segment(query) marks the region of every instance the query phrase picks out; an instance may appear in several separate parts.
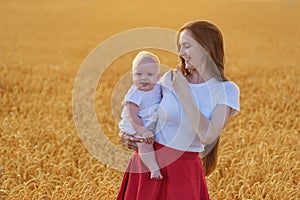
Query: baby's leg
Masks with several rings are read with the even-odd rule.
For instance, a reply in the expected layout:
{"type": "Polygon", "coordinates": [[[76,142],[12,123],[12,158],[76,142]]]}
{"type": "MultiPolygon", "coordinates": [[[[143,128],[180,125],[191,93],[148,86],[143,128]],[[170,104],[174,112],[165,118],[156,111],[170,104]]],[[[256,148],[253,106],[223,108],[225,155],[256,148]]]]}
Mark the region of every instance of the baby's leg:
{"type": "Polygon", "coordinates": [[[155,158],[155,154],[154,152],[153,145],[151,144],[141,143],[137,143],[138,147],[138,149],[139,155],[144,164],[148,167],[151,173],[151,179],[162,179],[163,177],[161,174],[160,170],[155,158]]]}

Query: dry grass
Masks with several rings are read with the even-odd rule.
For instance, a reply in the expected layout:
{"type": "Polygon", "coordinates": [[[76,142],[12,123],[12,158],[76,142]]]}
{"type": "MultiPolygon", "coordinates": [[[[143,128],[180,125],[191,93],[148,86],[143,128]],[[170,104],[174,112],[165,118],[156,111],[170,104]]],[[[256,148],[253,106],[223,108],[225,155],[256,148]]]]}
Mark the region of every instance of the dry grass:
{"type": "MultiPolygon", "coordinates": [[[[128,0],[120,3],[96,0],[55,0],[51,2],[34,0],[23,1],[17,0],[0,0],[0,123],[0,165],[1,169],[0,190],[0,199],[115,199],[122,177],[122,172],[110,168],[95,159],[84,147],[76,131],[72,113],[72,90],[77,71],[82,61],[97,44],[116,33],[137,27],[156,26],[177,29],[187,21],[198,19],[208,19],[217,24],[223,31],[226,45],[227,75],[239,85],[241,90],[241,114],[229,123],[222,137],[218,169],[207,179],[211,199],[287,199],[300,199],[300,114],[299,110],[300,86],[300,24],[299,1],[221,1],[184,3],[174,3],[170,0],[164,1],[140,1],[136,4],[128,0]]],[[[96,107],[99,121],[107,135],[113,143],[119,145],[117,135],[117,127],[111,111],[111,94],[119,78],[128,70],[133,54],[132,52],[116,60],[106,72],[101,82],[106,83],[96,89],[96,107]]],[[[166,65],[175,66],[177,61],[175,56],[161,51],[155,51],[166,65]]],[[[112,107],[116,113],[121,109],[119,104],[112,107]]],[[[127,89],[124,84],[123,92],[127,89]]],[[[121,98],[121,93],[116,98],[121,98]]]]}

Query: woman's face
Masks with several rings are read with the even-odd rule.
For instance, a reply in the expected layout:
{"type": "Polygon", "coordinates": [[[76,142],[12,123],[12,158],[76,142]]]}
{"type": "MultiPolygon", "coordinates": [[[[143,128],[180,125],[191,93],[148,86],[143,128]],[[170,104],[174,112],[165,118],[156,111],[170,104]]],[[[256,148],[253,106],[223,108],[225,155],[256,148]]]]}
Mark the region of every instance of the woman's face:
{"type": "Polygon", "coordinates": [[[179,44],[179,56],[181,56],[185,61],[185,67],[188,71],[192,72],[197,69],[200,73],[204,71],[204,67],[206,62],[206,58],[205,60],[207,54],[204,48],[194,39],[193,38],[192,33],[188,30],[184,30],[180,33],[178,42],[179,44]]]}

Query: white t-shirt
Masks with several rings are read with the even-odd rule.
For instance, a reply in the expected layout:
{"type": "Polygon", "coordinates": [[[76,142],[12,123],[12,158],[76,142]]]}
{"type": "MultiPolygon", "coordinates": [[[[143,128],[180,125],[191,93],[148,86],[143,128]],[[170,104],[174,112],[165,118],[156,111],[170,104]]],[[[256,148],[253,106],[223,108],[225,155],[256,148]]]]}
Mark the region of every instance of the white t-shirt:
{"type": "Polygon", "coordinates": [[[154,88],[150,91],[146,91],[138,90],[136,86],[134,85],[133,84],[125,96],[123,101],[122,103],[124,106],[121,114],[121,118],[122,118],[118,125],[120,130],[129,134],[136,134],[136,133],[132,126],[128,116],[126,105],[127,102],[131,102],[139,106],[139,116],[141,119],[145,127],[146,127],[152,131],[154,131],[156,125],[157,119],[157,109],[161,100],[162,95],[161,91],[161,87],[159,84],[155,84],[154,88]]]}
{"type": "MultiPolygon", "coordinates": [[[[181,104],[172,86],[171,76],[171,72],[167,72],[161,79],[160,82],[162,86],[162,92],[163,96],[158,109],[158,120],[156,129],[155,140],[159,143],[178,150],[194,152],[200,152],[204,151],[204,146],[197,137],[181,104]]],[[[210,120],[213,111],[217,104],[224,104],[232,108],[231,116],[239,112],[239,89],[237,85],[230,81],[221,82],[214,78],[200,84],[189,84],[192,97],[200,111],[206,118],[210,120]]]]}

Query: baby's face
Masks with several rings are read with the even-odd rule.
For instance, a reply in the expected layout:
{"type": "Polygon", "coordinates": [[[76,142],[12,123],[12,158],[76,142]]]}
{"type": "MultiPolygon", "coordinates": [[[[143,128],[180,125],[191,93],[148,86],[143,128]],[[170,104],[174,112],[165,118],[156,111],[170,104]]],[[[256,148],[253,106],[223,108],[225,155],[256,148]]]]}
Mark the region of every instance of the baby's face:
{"type": "Polygon", "coordinates": [[[138,89],[144,91],[148,91],[152,90],[155,84],[159,79],[160,72],[159,71],[159,64],[154,62],[152,61],[154,60],[147,59],[143,59],[138,65],[133,68],[133,83],[136,85],[138,89]]]}

